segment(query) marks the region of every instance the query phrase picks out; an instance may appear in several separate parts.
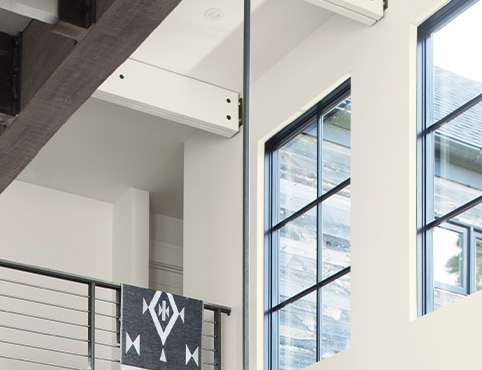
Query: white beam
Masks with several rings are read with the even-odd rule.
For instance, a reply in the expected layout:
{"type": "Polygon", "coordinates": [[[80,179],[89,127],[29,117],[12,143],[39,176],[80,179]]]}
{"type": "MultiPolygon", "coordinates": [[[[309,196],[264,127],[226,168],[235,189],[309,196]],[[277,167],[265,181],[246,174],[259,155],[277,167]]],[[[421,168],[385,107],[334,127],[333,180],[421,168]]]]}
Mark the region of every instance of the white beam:
{"type": "Polygon", "coordinates": [[[129,58],[125,63],[120,66],[94,93],[93,97],[131,108],[140,111],[215,133],[229,138],[239,131],[238,93],[153,66],[129,58]]]}
{"type": "Polygon", "coordinates": [[[38,20],[45,23],[53,24],[57,23],[58,19],[57,0],[0,0],[0,7],[6,10],[29,18],[38,20]]]}
{"type": "Polygon", "coordinates": [[[304,0],[307,2],[322,7],[331,11],[352,19],[367,25],[373,25],[384,16],[384,5],[383,0],[304,0]]]}

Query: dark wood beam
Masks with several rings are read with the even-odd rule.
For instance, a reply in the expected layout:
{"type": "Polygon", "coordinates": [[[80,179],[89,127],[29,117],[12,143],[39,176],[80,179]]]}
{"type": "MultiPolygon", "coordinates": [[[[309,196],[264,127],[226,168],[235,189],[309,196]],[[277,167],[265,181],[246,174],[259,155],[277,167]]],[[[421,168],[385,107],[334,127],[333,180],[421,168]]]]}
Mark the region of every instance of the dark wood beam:
{"type": "Polygon", "coordinates": [[[0,137],[0,193],[4,190],[30,162],[40,150],[57,131],[115,69],[127,59],[146,38],[182,0],[98,0],[97,21],[79,43],[50,32],[48,26],[33,22],[24,33],[23,42],[22,81],[22,107],[20,113],[12,124],[0,137]]]}

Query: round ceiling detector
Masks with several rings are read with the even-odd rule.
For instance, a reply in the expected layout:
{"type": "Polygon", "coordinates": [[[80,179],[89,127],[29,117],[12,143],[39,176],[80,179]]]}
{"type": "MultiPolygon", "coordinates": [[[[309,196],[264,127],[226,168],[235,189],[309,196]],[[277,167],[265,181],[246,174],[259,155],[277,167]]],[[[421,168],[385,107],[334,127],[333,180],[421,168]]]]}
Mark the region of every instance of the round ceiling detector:
{"type": "Polygon", "coordinates": [[[209,8],[204,14],[205,18],[206,18],[211,21],[218,21],[222,19],[224,15],[224,14],[221,9],[217,8],[209,8]]]}

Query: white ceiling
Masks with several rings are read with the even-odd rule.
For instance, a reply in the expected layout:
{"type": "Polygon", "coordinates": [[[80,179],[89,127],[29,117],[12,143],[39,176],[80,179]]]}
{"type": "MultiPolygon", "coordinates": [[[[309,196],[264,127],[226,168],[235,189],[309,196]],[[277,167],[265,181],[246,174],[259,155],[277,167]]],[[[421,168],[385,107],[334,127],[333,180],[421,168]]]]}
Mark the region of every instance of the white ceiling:
{"type": "MultiPolygon", "coordinates": [[[[182,219],[183,201],[183,144],[196,130],[192,128],[91,98],[55,135],[19,177],[20,180],[104,201],[113,202],[129,188],[133,187],[148,191],[151,195],[151,212],[182,219]]],[[[232,90],[241,92],[242,76],[243,0],[184,0],[132,56],[133,59],[232,90]],[[205,16],[206,12],[213,13],[218,16],[211,20],[205,16]]],[[[330,12],[299,0],[252,0],[252,82],[257,79],[331,16],[330,12]]]]}

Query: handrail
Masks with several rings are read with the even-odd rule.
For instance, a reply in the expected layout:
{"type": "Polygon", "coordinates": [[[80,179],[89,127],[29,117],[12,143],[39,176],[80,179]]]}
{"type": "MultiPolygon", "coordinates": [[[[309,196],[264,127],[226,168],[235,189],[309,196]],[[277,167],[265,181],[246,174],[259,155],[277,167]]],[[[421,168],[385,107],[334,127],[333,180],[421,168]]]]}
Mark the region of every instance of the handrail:
{"type": "Polygon", "coordinates": [[[96,286],[99,287],[111,289],[120,289],[120,284],[83,276],[64,272],[52,269],[43,268],[21,263],[4,260],[0,258],[0,267],[8,268],[36,274],[60,279],[79,283],[86,284],[95,283],[96,286]]]}
{"type": "MultiPolygon", "coordinates": [[[[2,304],[6,303],[7,307],[0,307],[0,314],[10,318],[17,317],[40,325],[39,329],[17,324],[11,325],[0,325],[18,336],[28,332],[36,336],[49,336],[54,342],[56,338],[76,339],[88,345],[80,352],[75,352],[70,349],[61,347],[62,343],[58,342],[52,346],[46,346],[43,341],[33,342],[28,339],[0,338],[0,344],[14,346],[21,346],[50,354],[46,363],[45,357],[36,358],[31,351],[25,353],[26,357],[10,355],[2,352],[0,359],[25,362],[53,367],[69,369],[78,369],[77,365],[66,364],[61,361],[55,363],[51,361],[54,353],[70,356],[86,357],[88,370],[94,370],[97,361],[121,362],[115,358],[107,358],[97,352],[103,352],[102,347],[106,346],[119,348],[120,328],[119,322],[120,310],[119,294],[121,289],[121,284],[106,281],[11,261],[0,259],[0,267],[19,272],[57,279],[71,285],[75,290],[63,289],[43,285],[37,281],[31,282],[18,278],[0,277],[0,283],[4,283],[8,291],[0,291],[0,295],[7,298],[2,304]],[[82,320],[76,316],[75,320],[68,319],[64,316],[59,317],[53,312],[45,315],[35,314],[28,310],[37,309],[38,305],[49,307],[70,317],[72,312],[76,315],[84,315],[82,320]],[[111,315],[97,311],[96,303],[109,305],[115,313],[111,315]],[[117,334],[117,339],[113,339],[114,346],[106,342],[101,337],[103,332],[117,334]],[[71,336],[68,327],[86,331],[78,338],[71,336]],[[65,297],[70,297],[81,304],[80,308],[72,301],[72,306],[63,304],[65,297]],[[77,287],[77,283],[80,290],[82,286],[87,287],[88,293],[76,294],[77,287]],[[16,301],[20,301],[23,309],[12,308],[7,305],[17,305],[16,301]],[[44,329],[46,322],[51,322],[53,326],[49,331],[44,329]],[[40,299],[31,296],[32,290],[41,294],[40,299]],[[101,297],[105,293],[115,295],[115,299],[101,297]],[[19,293],[16,289],[15,294],[11,294],[10,288],[25,289],[19,293]],[[107,289],[106,293],[102,291],[96,292],[96,288],[107,289]],[[112,326],[112,330],[104,327],[107,319],[107,326],[112,326]],[[97,320],[104,321],[98,325],[97,320]],[[103,293],[99,297],[97,293],[103,293]]],[[[222,314],[230,315],[232,309],[226,306],[203,302],[204,309],[212,312],[203,322],[203,337],[209,338],[201,350],[209,354],[203,362],[203,368],[217,370],[221,370],[221,354],[222,314]]]]}
{"type": "MultiPolygon", "coordinates": [[[[94,283],[96,287],[120,290],[121,284],[93,278],[89,278],[81,275],[72,274],[53,269],[49,269],[21,263],[0,259],[0,267],[2,267],[36,274],[60,279],[85,284],[89,284],[94,283]]],[[[226,306],[205,302],[204,303],[204,308],[213,311],[217,310],[229,316],[231,313],[231,308],[226,306]]]]}

